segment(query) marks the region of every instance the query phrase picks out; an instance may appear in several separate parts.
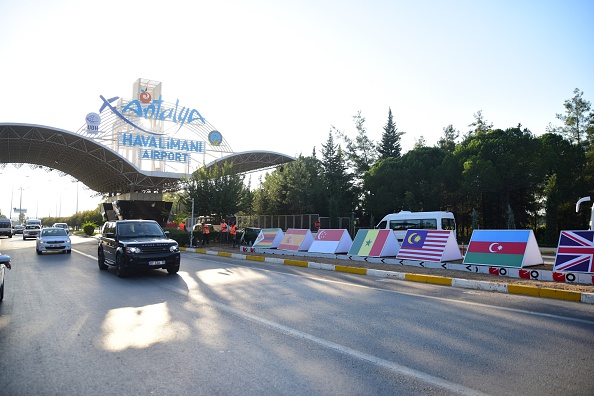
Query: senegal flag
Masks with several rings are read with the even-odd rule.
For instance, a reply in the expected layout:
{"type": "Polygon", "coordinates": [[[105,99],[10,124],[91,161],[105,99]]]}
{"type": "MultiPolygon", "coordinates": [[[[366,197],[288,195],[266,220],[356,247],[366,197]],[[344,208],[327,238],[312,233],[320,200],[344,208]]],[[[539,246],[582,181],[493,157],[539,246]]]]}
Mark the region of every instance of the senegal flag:
{"type": "Polygon", "coordinates": [[[468,264],[490,265],[497,266],[521,268],[523,263],[527,245],[532,234],[532,230],[475,230],[472,235],[463,263],[468,264]]]}
{"type": "Polygon", "coordinates": [[[393,234],[391,230],[359,230],[348,253],[351,255],[376,257],[380,257],[388,239],[393,234]]]}

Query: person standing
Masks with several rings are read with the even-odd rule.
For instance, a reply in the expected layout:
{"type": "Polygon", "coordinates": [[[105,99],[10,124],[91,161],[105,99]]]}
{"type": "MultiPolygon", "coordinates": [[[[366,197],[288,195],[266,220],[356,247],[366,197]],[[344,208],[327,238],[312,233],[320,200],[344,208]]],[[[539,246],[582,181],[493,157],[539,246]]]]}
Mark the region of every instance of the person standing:
{"type": "Polygon", "coordinates": [[[237,234],[237,225],[234,223],[233,222],[230,228],[230,235],[232,240],[233,248],[235,248],[237,243],[237,238],[236,240],[237,234]]]}
{"type": "Polygon", "coordinates": [[[209,244],[209,236],[210,232],[209,225],[205,223],[202,223],[202,245],[204,246],[205,242],[208,246],[209,244]]]}
{"type": "Polygon", "coordinates": [[[228,242],[228,227],[226,221],[223,219],[220,225],[220,241],[225,243],[228,242]]]}

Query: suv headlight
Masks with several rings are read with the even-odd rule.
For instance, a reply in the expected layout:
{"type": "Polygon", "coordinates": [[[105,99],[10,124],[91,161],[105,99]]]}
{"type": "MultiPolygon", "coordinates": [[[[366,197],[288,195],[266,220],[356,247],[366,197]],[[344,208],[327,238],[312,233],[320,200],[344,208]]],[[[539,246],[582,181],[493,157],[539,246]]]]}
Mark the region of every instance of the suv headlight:
{"type": "Polygon", "coordinates": [[[142,250],[138,247],[127,247],[126,250],[127,253],[140,253],[141,251],[142,250]]]}
{"type": "Polygon", "coordinates": [[[173,252],[177,252],[179,250],[178,245],[173,245],[171,246],[170,247],[170,251],[173,252]]]}

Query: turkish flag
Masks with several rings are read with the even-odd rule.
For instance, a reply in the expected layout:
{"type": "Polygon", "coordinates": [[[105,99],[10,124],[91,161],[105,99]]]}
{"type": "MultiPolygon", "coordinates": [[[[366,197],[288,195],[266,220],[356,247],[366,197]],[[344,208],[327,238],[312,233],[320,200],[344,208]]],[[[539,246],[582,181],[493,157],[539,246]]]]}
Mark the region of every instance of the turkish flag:
{"type": "Polygon", "coordinates": [[[490,267],[489,269],[489,273],[493,275],[499,275],[499,268],[495,267],[490,267]]]}
{"type": "Polygon", "coordinates": [[[519,277],[525,279],[530,279],[530,272],[529,270],[521,269],[519,271],[519,277]]]}
{"type": "Polygon", "coordinates": [[[564,282],[566,281],[566,277],[564,273],[560,272],[553,272],[553,280],[556,281],[560,282],[564,282]]]}

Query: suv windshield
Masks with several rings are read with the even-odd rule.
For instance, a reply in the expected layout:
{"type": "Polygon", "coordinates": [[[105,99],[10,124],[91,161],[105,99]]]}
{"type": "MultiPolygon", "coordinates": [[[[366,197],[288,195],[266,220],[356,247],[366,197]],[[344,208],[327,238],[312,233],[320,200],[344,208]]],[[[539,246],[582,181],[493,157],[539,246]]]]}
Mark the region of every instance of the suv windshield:
{"type": "Polygon", "coordinates": [[[121,237],[162,237],[163,233],[161,227],[157,223],[147,222],[127,222],[122,224],[118,224],[118,235],[121,237]]]}

